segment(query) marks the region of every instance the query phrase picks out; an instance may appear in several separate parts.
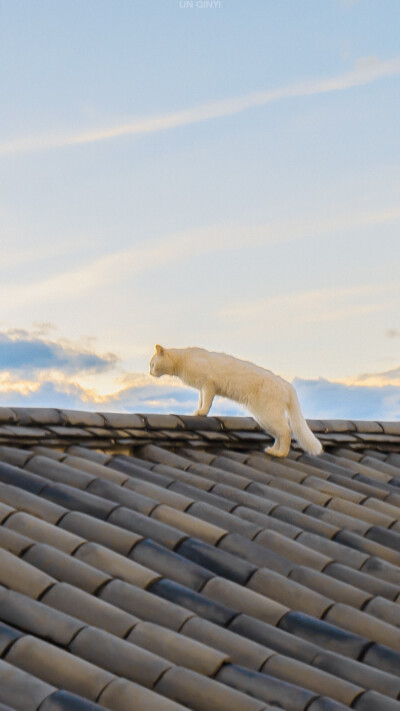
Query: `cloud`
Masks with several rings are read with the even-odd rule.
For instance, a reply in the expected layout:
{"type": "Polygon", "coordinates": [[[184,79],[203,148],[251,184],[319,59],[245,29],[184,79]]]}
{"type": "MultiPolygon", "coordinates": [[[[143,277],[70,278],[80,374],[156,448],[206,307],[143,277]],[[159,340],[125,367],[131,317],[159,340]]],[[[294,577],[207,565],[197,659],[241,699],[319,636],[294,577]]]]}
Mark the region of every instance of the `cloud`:
{"type": "MultiPolygon", "coordinates": [[[[106,407],[115,411],[136,412],[155,412],[189,414],[193,413],[198,405],[198,390],[184,386],[179,380],[172,377],[166,376],[158,381],[146,374],[138,373],[129,373],[119,380],[124,384],[121,389],[102,398],[101,407],[106,407]]],[[[215,400],[212,411],[222,414],[243,414],[243,409],[234,402],[219,397],[215,400]]]]}
{"type": "MultiPolygon", "coordinates": [[[[203,255],[235,250],[264,247],[272,244],[335,233],[396,221],[400,219],[400,207],[394,207],[376,212],[350,213],[337,217],[319,219],[314,217],[285,221],[254,226],[221,224],[181,231],[155,241],[150,245],[144,243],[97,258],[78,268],[55,274],[49,277],[27,283],[0,286],[0,301],[8,301],[16,305],[24,305],[29,298],[29,303],[47,301],[51,293],[51,300],[75,299],[98,288],[104,289],[109,284],[120,283],[138,273],[192,260],[203,255]]],[[[242,305],[236,310],[237,314],[248,307],[252,309],[252,305],[242,305]]],[[[231,309],[229,315],[235,310],[231,309]]]]}
{"type": "MultiPolygon", "coordinates": [[[[68,408],[93,411],[136,412],[142,413],[151,412],[185,414],[192,414],[197,407],[198,397],[196,390],[182,387],[178,384],[169,384],[162,386],[153,382],[146,382],[146,376],[138,376],[139,383],[102,397],[95,391],[87,389],[75,382],[47,380],[43,382],[39,380],[23,381],[11,380],[2,382],[0,377],[0,406],[18,407],[17,406],[45,407],[61,409],[68,408]]],[[[234,403],[220,398],[216,398],[211,414],[240,415],[244,411],[234,403]]]]}
{"type": "MultiPolygon", "coordinates": [[[[108,284],[125,279],[136,273],[173,263],[186,258],[193,258],[212,250],[224,249],[230,241],[239,244],[248,232],[245,228],[223,226],[211,227],[188,230],[176,233],[155,242],[150,246],[146,243],[100,257],[79,268],[56,274],[46,279],[42,279],[23,286],[16,285],[4,287],[4,296],[10,298],[10,288],[13,302],[17,300],[24,301],[28,291],[30,301],[48,298],[48,294],[52,293],[53,298],[73,297],[92,290],[98,286],[103,287],[108,284]]],[[[260,238],[262,228],[253,228],[253,238],[260,238]]]]}
{"type": "MultiPolygon", "coordinates": [[[[167,377],[156,381],[146,373],[118,373],[119,361],[114,354],[99,355],[94,350],[62,341],[52,341],[39,335],[42,329],[46,335],[52,325],[39,323],[37,329],[32,331],[17,329],[0,332],[0,405],[74,408],[95,411],[151,412],[190,414],[197,408],[198,394],[196,390],[184,386],[177,380],[167,377]],[[104,390],[109,377],[109,385],[104,390]]],[[[400,419],[400,366],[380,373],[364,373],[347,382],[333,382],[325,379],[309,380],[298,378],[294,381],[305,415],[312,418],[370,419],[375,420],[400,419]]],[[[210,414],[244,415],[244,410],[235,403],[223,398],[216,398],[210,414]]]]}
{"type": "Polygon", "coordinates": [[[224,318],[229,317],[232,321],[245,325],[252,325],[252,319],[267,319],[269,324],[274,324],[281,327],[285,324],[311,324],[342,320],[367,315],[381,311],[391,302],[390,295],[398,290],[398,283],[385,283],[373,285],[369,284],[349,287],[332,287],[289,293],[283,293],[269,298],[256,300],[245,303],[240,303],[222,311],[220,315],[224,318]]]}
{"type": "MultiPolygon", "coordinates": [[[[400,384],[383,386],[353,385],[321,379],[311,380],[296,378],[293,382],[306,416],[310,418],[393,420],[400,419],[400,384]]],[[[171,379],[165,386],[154,382],[149,378],[146,384],[134,385],[108,397],[102,405],[117,411],[180,413],[190,414],[196,409],[198,398],[197,391],[183,386],[171,379]]],[[[216,398],[211,411],[211,415],[223,414],[240,415],[250,414],[235,403],[223,398],[216,398]]]]}
{"type": "Polygon", "coordinates": [[[375,373],[365,373],[358,376],[354,382],[369,385],[396,385],[400,386],[400,367],[396,367],[387,371],[375,373]]]}
{"type": "Polygon", "coordinates": [[[43,339],[38,335],[22,329],[15,329],[0,333],[0,371],[35,374],[34,372],[56,370],[66,374],[81,373],[100,373],[116,365],[117,359],[114,354],[99,355],[92,351],[67,344],[43,339]]]}
{"type": "Polygon", "coordinates": [[[50,408],[69,409],[98,410],[99,408],[96,404],[85,399],[85,391],[76,384],[59,383],[50,381],[49,382],[37,383],[37,387],[27,392],[23,392],[14,389],[4,390],[0,389],[0,406],[14,407],[23,406],[50,408]]]}
{"type": "Polygon", "coordinates": [[[352,71],[330,78],[302,81],[275,89],[250,93],[244,96],[206,103],[198,106],[160,116],[148,117],[113,126],[87,130],[77,133],[70,133],[36,136],[6,141],[0,144],[0,155],[68,147],[114,139],[130,135],[140,135],[163,131],[237,114],[249,109],[286,99],[307,97],[332,92],[341,91],[371,83],[381,78],[400,74],[400,57],[395,57],[389,60],[381,60],[376,57],[366,57],[358,59],[352,71]]]}
{"type": "Polygon", "coordinates": [[[305,380],[296,378],[293,382],[298,394],[305,416],[311,418],[355,419],[376,420],[398,420],[400,416],[400,386],[387,385],[383,386],[349,385],[342,383],[332,382],[321,378],[316,380],[305,380]]]}
{"type": "MultiPolygon", "coordinates": [[[[98,392],[86,388],[76,382],[33,379],[29,382],[0,380],[0,405],[9,406],[27,406],[80,409],[94,411],[135,412],[144,413],[149,412],[187,414],[193,413],[197,406],[198,395],[196,390],[182,386],[179,382],[168,379],[164,382],[155,381],[145,374],[133,374],[130,379],[130,385],[101,397],[98,392]]],[[[309,418],[386,420],[398,420],[400,416],[400,385],[392,385],[374,386],[334,382],[321,378],[315,380],[296,378],[293,382],[299,397],[305,416],[309,418]]],[[[216,398],[211,411],[211,415],[240,415],[249,413],[233,402],[223,398],[216,398]]]]}
{"type": "Polygon", "coordinates": [[[101,256],[81,267],[60,273],[27,284],[0,286],[0,299],[12,300],[13,304],[24,304],[28,297],[30,302],[48,299],[51,292],[52,299],[76,298],[98,287],[103,288],[111,283],[119,282],[132,276],[136,273],[161,267],[187,259],[192,259],[203,254],[242,246],[243,240],[247,238],[251,244],[257,244],[268,239],[265,227],[242,227],[223,225],[180,231],[150,245],[145,243],[107,255],[101,256]]]}

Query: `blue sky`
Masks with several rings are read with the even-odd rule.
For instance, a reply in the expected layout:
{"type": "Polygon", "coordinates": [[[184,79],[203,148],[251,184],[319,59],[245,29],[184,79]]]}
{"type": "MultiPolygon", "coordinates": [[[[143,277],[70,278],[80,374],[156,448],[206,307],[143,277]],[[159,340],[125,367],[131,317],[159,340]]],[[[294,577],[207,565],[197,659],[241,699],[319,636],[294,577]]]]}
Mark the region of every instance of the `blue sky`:
{"type": "MultiPolygon", "coordinates": [[[[196,394],[170,381],[152,382],[146,372],[155,342],[178,347],[198,345],[252,360],[294,381],[308,417],[400,418],[400,353],[399,142],[400,8],[397,0],[222,0],[207,8],[207,3],[161,0],[0,0],[0,86],[3,98],[0,140],[0,403],[189,412],[195,408],[196,394]]],[[[212,412],[233,411],[234,405],[218,400],[212,412]]]]}

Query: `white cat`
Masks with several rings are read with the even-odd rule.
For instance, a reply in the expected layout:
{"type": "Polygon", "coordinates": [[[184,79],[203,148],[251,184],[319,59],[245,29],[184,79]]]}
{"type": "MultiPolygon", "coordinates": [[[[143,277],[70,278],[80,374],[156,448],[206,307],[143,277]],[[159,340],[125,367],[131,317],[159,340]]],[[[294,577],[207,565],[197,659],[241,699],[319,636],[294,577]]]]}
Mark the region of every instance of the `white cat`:
{"type": "Polygon", "coordinates": [[[244,405],[248,408],[260,426],[273,436],[275,440],[273,446],[266,448],[265,452],[278,457],[286,457],[289,451],[291,440],[291,431],[303,449],[310,454],[317,455],[322,452],[321,444],[309,428],[302,414],[296,392],[290,383],[269,371],[250,362],[238,359],[223,353],[211,352],[201,348],[168,349],[156,344],[156,351],[150,361],[150,375],[157,377],[167,374],[178,377],[184,383],[199,390],[199,406],[193,415],[208,415],[215,395],[226,397],[244,405]]]}

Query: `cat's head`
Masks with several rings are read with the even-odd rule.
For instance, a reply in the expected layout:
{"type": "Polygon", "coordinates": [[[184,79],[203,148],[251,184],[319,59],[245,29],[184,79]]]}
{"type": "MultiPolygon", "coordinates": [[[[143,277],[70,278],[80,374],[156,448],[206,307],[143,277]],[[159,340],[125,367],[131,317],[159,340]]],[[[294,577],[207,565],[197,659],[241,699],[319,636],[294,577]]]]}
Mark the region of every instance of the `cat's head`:
{"type": "Polygon", "coordinates": [[[170,373],[171,367],[171,360],[169,355],[168,350],[157,344],[155,347],[156,351],[152,357],[150,361],[150,375],[157,377],[170,373]]]}

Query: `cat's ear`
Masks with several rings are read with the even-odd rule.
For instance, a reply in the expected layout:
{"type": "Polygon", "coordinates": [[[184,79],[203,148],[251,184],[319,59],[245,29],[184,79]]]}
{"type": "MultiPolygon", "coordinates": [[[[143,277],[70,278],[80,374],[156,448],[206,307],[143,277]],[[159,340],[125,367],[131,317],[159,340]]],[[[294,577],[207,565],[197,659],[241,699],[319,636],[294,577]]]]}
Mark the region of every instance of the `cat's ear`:
{"type": "Polygon", "coordinates": [[[156,344],[155,348],[158,355],[163,355],[164,353],[164,348],[160,345],[156,344]]]}

